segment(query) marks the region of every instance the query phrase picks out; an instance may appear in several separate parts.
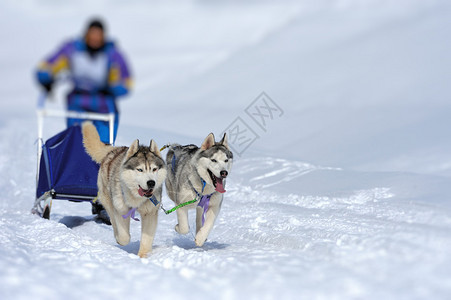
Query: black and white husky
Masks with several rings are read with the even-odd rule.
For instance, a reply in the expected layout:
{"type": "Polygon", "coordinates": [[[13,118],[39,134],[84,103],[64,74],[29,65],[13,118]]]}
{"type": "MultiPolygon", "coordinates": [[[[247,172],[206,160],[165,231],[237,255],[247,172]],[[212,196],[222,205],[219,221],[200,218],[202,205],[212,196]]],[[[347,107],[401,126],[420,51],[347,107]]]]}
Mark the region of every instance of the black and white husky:
{"type": "Polygon", "coordinates": [[[175,227],[176,231],[181,234],[189,233],[188,210],[197,208],[196,221],[196,228],[195,245],[202,246],[206,240],[210,232],[219,213],[225,191],[225,181],[231,169],[233,160],[233,155],[228,145],[226,133],[220,142],[215,142],[214,134],[210,133],[203,142],[200,148],[195,145],[183,145],[174,144],[170,146],[166,159],[167,169],[166,188],[170,199],[178,205],[195,199],[199,200],[192,204],[182,207],[177,210],[178,223],[175,227]]]}
{"type": "Polygon", "coordinates": [[[139,145],[138,139],[134,141],[130,147],[115,147],[102,143],[96,129],[92,123],[86,122],[82,125],[83,135],[83,142],[86,150],[93,160],[100,164],[98,179],[99,199],[105,208],[110,218],[113,227],[116,240],[121,246],[130,243],[130,218],[134,218],[135,211],[139,211],[142,221],[141,240],[138,255],[144,258],[151,251],[157,225],[158,211],[161,201],[163,183],[166,177],[166,168],[156,143],[152,139],[149,147],[139,145]]]}

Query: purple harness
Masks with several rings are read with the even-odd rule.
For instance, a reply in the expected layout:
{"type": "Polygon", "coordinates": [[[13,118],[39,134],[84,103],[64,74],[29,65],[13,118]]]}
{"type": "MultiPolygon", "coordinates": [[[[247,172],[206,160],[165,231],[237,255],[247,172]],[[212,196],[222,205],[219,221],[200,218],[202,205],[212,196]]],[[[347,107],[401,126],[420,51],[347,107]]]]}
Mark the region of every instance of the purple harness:
{"type": "MultiPolygon", "coordinates": [[[[195,188],[193,186],[193,189],[197,196],[199,200],[198,206],[202,207],[203,211],[202,218],[202,226],[204,225],[206,212],[208,211],[208,210],[210,199],[213,194],[213,193],[209,195],[203,195],[197,192],[195,188]]],[[[171,162],[171,167],[174,174],[175,170],[177,161],[177,159],[174,153],[171,162]]],[[[201,181],[203,185],[202,188],[202,194],[206,185],[206,183],[201,177],[201,181]]]]}
{"type": "MultiPolygon", "coordinates": [[[[214,193],[207,195],[203,195],[197,192],[196,189],[195,190],[193,186],[193,189],[199,199],[200,199],[198,205],[199,206],[203,209],[202,218],[202,226],[204,225],[206,212],[208,211],[210,199],[213,194],[214,193]]],[[[202,178],[201,180],[203,185],[202,189],[202,193],[203,193],[206,183],[202,178]]]]}
{"type": "Polygon", "coordinates": [[[128,212],[127,214],[121,216],[125,219],[127,219],[129,217],[136,221],[141,221],[137,218],[135,218],[135,213],[137,209],[138,208],[131,208],[128,212]]]}
{"type": "MultiPolygon", "coordinates": [[[[140,221],[139,219],[135,217],[135,215],[137,208],[131,208],[127,213],[127,214],[121,216],[125,219],[127,219],[129,217],[134,220],[136,221],[140,221]]],[[[155,195],[151,195],[153,196],[148,199],[156,206],[160,203],[158,201],[155,197],[155,195]]]]}
{"type": "Polygon", "coordinates": [[[202,226],[204,225],[206,212],[208,211],[209,204],[210,200],[212,194],[208,195],[205,195],[201,197],[198,205],[199,206],[203,208],[202,221],[202,226]]]}
{"type": "MultiPolygon", "coordinates": [[[[214,193],[207,195],[203,195],[197,192],[195,188],[193,186],[193,189],[197,196],[199,200],[198,206],[202,208],[203,209],[202,218],[202,226],[204,225],[205,221],[205,216],[208,210],[211,197],[214,193]]],[[[132,208],[124,215],[121,216],[125,219],[129,217],[132,219],[136,221],[140,221],[135,215],[137,208],[132,208]]],[[[148,199],[156,206],[160,203],[156,200],[153,195],[152,197],[148,199]]],[[[206,183],[203,179],[201,179],[203,185],[202,189],[202,193],[203,193],[206,183]]],[[[168,212],[165,213],[168,214],[168,212]]]]}

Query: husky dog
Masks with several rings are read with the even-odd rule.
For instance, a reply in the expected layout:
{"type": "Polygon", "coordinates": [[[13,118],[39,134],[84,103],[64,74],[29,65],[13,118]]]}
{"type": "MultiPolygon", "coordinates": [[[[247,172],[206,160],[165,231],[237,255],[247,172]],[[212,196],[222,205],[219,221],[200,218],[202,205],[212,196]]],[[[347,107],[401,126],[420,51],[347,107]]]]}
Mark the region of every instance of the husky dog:
{"type": "Polygon", "coordinates": [[[137,139],[128,147],[114,147],[110,145],[105,145],[100,139],[96,129],[92,123],[84,122],[82,126],[83,136],[83,142],[86,150],[93,160],[101,164],[98,176],[98,197],[110,217],[116,240],[120,245],[127,245],[130,241],[130,218],[135,218],[134,214],[137,209],[142,219],[141,240],[138,255],[144,258],[151,249],[157,226],[158,210],[160,206],[162,194],[162,186],[167,174],[164,162],[156,143],[152,139],[149,147],[140,146],[137,139]]]}
{"type": "Polygon", "coordinates": [[[167,192],[171,200],[178,205],[194,199],[198,199],[198,202],[182,207],[177,210],[177,215],[178,223],[175,227],[176,231],[181,234],[187,234],[189,231],[188,216],[188,210],[196,208],[197,204],[196,221],[196,228],[195,245],[202,246],[206,240],[213,226],[215,220],[219,213],[223,198],[225,179],[232,168],[233,155],[228,145],[226,133],[220,142],[216,143],[214,136],[211,132],[204,141],[200,148],[195,145],[189,145],[183,146],[176,144],[171,145],[167,154],[166,161],[168,173],[166,181],[167,192]]]}

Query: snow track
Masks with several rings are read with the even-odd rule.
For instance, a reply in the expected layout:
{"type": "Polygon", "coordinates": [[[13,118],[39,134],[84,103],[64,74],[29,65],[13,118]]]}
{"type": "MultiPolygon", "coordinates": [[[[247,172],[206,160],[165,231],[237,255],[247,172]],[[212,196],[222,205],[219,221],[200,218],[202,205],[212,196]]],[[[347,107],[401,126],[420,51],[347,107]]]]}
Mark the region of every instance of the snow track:
{"type": "MultiPolygon", "coordinates": [[[[20,188],[24,179],[27,187],[33,186],[33,172],[22,173],[26,163],[33,159],[29,158],[10,163],[10,182],[16,182],[16,189],[8,189],[8,182],[2,183],[3,189],[11,191],[1,198],[0,222],[1,256],[0,260],[2,292],[7,298],[26,299],[39,295],[46,299],[78,299],[87,295],[94,298],[111,298],[138,297],[150,293],[156,297],[174,298],[265,299],[298,299],[301,294],[303,299],[364,298],[378,298],[402,295],[428,296],[436,299],[445,298],[449,290],[448,270],[451,260],[448,254],[451,244],[451,214],[432,205],[402,201],[387,187],[376,186],[366,189],[342,190],[334,194],[304,194],[297,192],[296,181],[323,171],[341,174],[342,170],[315,166],[310,164],[268,157],[237,160],[229,180],[221,213],[211,234],[204,247],[196,248],[193,241],[194,211],[190,215],[192,231],[186,236],[178,235],[173,229],[176,222],[176,216],[160,214],[154,249],[148,259],[140,259],[136,256],[139,246],[140,222],[132,222],[132,242],[124,247],[116,245],[111,226],[96,223],[90,212],[90,204],[55,200],[50,220],[41,219],[29,213],[34,191],[20,188]],[[271,189],[283,183],[284,192],[271,189]]],[[[0,133],[3,139],[12,140],[3,129],[0,133]]],[[[166,195],[163,201],[168,207],[172,205],[166,195]]],[[[29,146],[22,145],[24,153],[29,146]]],[[[357,186],[359,174],[354,177],[357,186]]]]}

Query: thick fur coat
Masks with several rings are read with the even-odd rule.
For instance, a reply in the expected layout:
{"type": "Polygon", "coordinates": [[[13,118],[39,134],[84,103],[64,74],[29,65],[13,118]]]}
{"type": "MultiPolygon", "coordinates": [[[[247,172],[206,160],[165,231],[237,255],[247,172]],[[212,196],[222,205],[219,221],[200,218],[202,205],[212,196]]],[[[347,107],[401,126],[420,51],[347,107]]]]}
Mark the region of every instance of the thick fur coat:
{"type": "Polygon", "coordinates": [[[130,217],[124,217],[135,208],[140,214],[142,224],[140,247],[138,253],[139,257],[146,257],[151,250],[156,230],[158,217],[158,210],[160,206],[162,194],[162,185],[167,175],[165,164],[156,143],[152,139],[149,147],[140,146],[137,139],[128,147],[114,147],[101,142],[96,129],[92,123],[86,121],[82,126],[84,146],[87,152],[100,166],[98,177],[98,198],[106,210],[110,218],[116,240],[121,245],[127,245],[130,241],[130,217]],[[157,206],[148,199],[152,197],[157,200],[157,206]]]}
{"type": "Polygon", "coordinates": [[[227,143],[227,137],[225,134],[220,142],[215,142],[213,133],[209,134],[200,147],[193,145],[182,146],[177,144],[171,145],[167,155],[166,160],[168,175],[166,181],[166,186],[168,195],[173,202],[178,205],[194,199],[198,199],[205,195],[209,195],[210,198],[205,212],[203,207],[197,206],[199,201],[193,204],[185,206],[177,210],[177,215],[178,223],[175,227],[176,231],[181,234],[187,234],[189,231],[188,216],[188,209],[196,209],[196,228],[195,245],[202,246],[206,240],[210,232],[219,213],[225,191],[225,180],[232,167],[233,155],[227,143]],[[204,217],[206,222],[202,223],[203,217],[204,217]]]}

